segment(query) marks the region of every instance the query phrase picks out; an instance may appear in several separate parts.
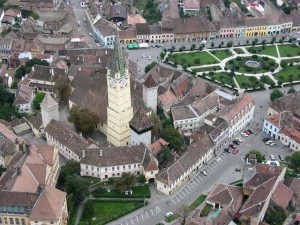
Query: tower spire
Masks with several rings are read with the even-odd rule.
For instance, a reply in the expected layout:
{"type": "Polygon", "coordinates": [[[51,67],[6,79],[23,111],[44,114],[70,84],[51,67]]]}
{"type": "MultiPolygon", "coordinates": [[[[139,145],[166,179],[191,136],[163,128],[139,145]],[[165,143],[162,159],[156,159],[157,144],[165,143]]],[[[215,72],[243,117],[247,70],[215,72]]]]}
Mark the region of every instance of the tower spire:
{"type": "Polygon", "coordinates": [[[125,74],[125,68],[126,66],[124,57],[120,44],[118,32],[116,32],[114,44],[114,48],[112,57],[110,65],[111,72],[110,73],[111,77],[115,77],[116,73],[120,73],[120,77],[124,76],[125,74]]]}

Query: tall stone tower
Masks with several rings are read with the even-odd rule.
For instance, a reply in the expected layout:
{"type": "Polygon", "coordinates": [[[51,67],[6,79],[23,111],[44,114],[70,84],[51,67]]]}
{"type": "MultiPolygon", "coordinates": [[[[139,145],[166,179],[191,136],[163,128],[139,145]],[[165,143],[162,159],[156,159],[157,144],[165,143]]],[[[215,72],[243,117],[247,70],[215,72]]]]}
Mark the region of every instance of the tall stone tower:
{"type": "Polygon", "coordinates": [[[49,93],[46,93],[46,94],[43,100],[40,105],[41,109],[42,118],[43,126],[46,127],[51,120],[54,119],[58,121],[59,121],[59,105],[52,97],[49,93]]]}
{"type": "Polygon", "coordinates": [[[107,117],[107,141],[115,146],[125,146],[130,144],[130,130],[129,123],[133,116],[133,108],[131,102],[130,77],[126,63],[121,49],[119,43],[119,39],[117,35],[116,36],[111,63],[107,71],[108,98],[107,117]]]}

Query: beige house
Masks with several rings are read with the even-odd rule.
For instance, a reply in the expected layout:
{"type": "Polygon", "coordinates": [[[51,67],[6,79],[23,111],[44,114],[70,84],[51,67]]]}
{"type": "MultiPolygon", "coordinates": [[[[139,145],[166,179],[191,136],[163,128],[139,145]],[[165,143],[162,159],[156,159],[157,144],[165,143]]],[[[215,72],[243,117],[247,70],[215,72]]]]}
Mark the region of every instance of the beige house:
{"type": "Polygon", "coordinates": [[[284,126],[280,131],[278,135],[278,139],[286,146],[288,146],[291,150],[295,151],[299,151],[300,149],[300,133],[298,129],[294,127],[290,127],[284,126]]]}

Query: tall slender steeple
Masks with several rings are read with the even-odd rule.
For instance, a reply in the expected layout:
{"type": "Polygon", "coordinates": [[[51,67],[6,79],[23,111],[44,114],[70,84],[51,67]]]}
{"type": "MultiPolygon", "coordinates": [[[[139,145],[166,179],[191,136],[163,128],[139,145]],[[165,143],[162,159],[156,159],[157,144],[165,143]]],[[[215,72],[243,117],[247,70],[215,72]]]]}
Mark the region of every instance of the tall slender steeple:
{"type": "Polygon", "coordinates": [[[126,75],[126,71],[125,71],[127,66],[126,65],[123,53],[121,48],[118,34],[116,34],[114,44],[114,48],[112,58],[110,65],[110,76],[114,78],[116,78],[116,74],[118,74],[119,72],[120,77],[124,76],[126,75]]]}
{"type": "Polygon", "coordinates": [[[130,144],[130,130],[129,123],[133,116],[133,110],[131,102],[130,80],[130,76],[121,47],[120,46],[118,35],[116,35],[113,53],[110,64],[107,71],[108,98],[107,117],[107,141],[115,146],[124,146],[130,144]]]}

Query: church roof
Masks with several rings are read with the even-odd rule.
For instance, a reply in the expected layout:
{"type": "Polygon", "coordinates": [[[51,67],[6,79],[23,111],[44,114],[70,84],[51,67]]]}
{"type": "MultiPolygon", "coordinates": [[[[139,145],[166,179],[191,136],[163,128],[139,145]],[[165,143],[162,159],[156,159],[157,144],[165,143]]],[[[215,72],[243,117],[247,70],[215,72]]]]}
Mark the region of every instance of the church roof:
{"type": "Polygon", "coordinates": [[[51,94],[47,92],[43,100],[40,105],[41,107],[46,108],[51,108],[59,104],[53,99],[54,98],[50,95],[51,94]]]}
{"type": "Polygon", "coordinates": [[[115,77],[116,73],[120,72],[120,76],[126,75],[125,74],[125,66],[126,68],[124,56],[120,46],[119,39],[118,35],[116,35],[114,44],[114,48],[112,57],[110,66],[111,72],[110,70],[110,75],[111,77],[115,77]]]}

